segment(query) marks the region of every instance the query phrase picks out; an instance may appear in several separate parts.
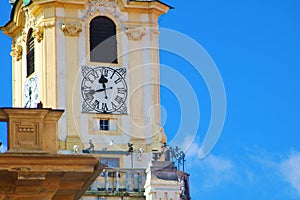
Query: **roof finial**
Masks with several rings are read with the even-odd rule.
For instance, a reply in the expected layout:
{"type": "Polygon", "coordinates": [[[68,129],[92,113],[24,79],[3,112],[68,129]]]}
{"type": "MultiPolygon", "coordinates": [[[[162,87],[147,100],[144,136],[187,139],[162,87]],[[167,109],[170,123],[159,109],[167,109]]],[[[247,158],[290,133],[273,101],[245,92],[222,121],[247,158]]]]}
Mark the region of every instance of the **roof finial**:
{"type": "Polygon", "coordinates": [[[40,101],[37,105],[37,109],[42,109],[43,107],[43,103],[40,101]]]}
{"type": "Polygon", "coordinates": [[[12,6],[14,4],[16,0],[9,0],[9,2],[12,6]]]}

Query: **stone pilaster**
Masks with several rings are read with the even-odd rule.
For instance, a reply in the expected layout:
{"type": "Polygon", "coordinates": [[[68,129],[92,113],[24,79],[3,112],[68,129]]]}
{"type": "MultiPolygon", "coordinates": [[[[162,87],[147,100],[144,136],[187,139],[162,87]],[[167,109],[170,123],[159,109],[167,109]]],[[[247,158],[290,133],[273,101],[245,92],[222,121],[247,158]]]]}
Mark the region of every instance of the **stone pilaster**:
{"type": "Polygon", "coordinates": [[[165,161],[153,161],[151,162],[150,162],[148,167],[146,170],[147,177],[145,185],[145,193],[146,200],[156,200],[160,199],[165,200],[178,200],[180,199],[181,189],[181,185],[178,179],[178,177],[177,168],[175,167],[173,162],[165,161]]]}
{"type": "Polygon", "coordinates": [[[48,153],[55,154],[58,150],[57,123],[63,112],[62,110],[42,109],[35,109],[13,108],[5,108],[0,110],[0,121],[4,121],[8,123],[8,153],[28,152],[33,153],[48,153]]]}

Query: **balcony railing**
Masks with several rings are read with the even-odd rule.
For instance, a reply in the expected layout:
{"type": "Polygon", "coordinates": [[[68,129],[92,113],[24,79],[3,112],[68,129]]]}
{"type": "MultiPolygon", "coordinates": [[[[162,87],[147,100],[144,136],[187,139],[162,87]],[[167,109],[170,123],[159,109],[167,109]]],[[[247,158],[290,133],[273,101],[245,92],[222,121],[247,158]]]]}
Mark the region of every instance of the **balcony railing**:
{"type": "MultiPolygon", "coordinates": [[[[103,197],[112,196],[110,197],[117,196],[129,196],[140,199],[144,199],[144,191],[145,193],[144,187],[146,179],[145,169],[123,168],[106,168],[100,175],[85,194],[85,196],[94,196],[103,197]]],[[[181,185],[180,190],[180,200],[191,200],[190,193],[189,178],[189,174],[178,170],[177,172],[178,182],[181,185]]]]}
{"type": "Polygon", "coordinates": [[[121,168],[105,168],[105,169],[91,186],[87,192],[87,194],[93,194],[97,193],[106,194],[124,195],[124,193],[140,193],[142,196],[144,192],[144,187],[146,179],[145,169],[135,169],[129,168],[131,169],[121,168]]]}

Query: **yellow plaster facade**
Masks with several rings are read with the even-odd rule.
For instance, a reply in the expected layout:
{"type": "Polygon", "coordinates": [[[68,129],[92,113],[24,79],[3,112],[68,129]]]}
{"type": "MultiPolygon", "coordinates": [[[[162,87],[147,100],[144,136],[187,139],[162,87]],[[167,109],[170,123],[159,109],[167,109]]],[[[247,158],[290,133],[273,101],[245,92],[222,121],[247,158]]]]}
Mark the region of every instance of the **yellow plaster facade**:
{"type": "MultiPolygon", "coordinates": [[[[12,154],[32,151],[39,154],[29,157],[35,164],[27,163],[28,166],[38,164],[42,166],[43,171],[34,167],[31,175],[26,169],[19,172],[8,172],[4,162],[0,162],[0,175],[5,174],[7,180],[14,176],[34,178],[35,188],[28,184],[24,190],[29,194],[19,194],[9,193],[11,197],[19,196],[22,200],[27,195],[28,199],[42,197],[33,193],[32,188],[43,192],[43,199],[82,199],[86,200],[98,198],[113,199],[180,199],[181,187],[178,181],[183,175],[177,176],[178,172],[171,162],[157,161],[166,137],[160,122],[160,70],[158,36],[158,19],[160,15],[167,13],[170,7],[159,1],[119,0],[33,0],[25,7],[22,0],[16,0],[13,6],[11,19],[1,30],[12,39],[13,107],[29,107],[29,109],[0,109],[0,121],[4,121],[10,116],[9,128],[11,132],[8,153],[25,162],[26,158],[12,154]],[[90,60],[91,43],[90,30],[91,21],[100,16],[110,19],[115,26],[116,36],[117,62],[96,62],[90,60]],[[102,102],[102,113],[98,101],[98,107],[86,109],[85,87],[99,81],[101,88],[89,90],[94,99],[100,96],[104,102],[113,87],[104,85],[109,79],[115,86],[118,95],[113,97],[111,105],[113,109],[117,101],[122,102],[114,112],[104,112],[109,108],[102,102]],[[34,71],[28,75],[28,56],[31,33],[34,40],[34,71]],[[46,175],[56,182],[55,188],[45,189],[47,182],[40,184],[39,178],[45,178],[46,175]],[[114,122],[114,128],[104,130],[100,121],[114,122]],[[102,159],[113,163],[98,176],[104,166],[98,162],[102,159]],[[48,109],[34,109],[40,100],[45,108],[66,110],[62,115],[61,111],[48,109]],[[159,171],[161,177],[157,179],[153,170],[146,170],[148,166],[159,171]],[[170,172],[175,177],[168,181],[170,172]],[[105,69],[111,72],[104,77],[105,69]],[[90,80],[91,76],[86,74],[93,74],[95,80],[90,80]],[[119,79],[112,79],[116,73],[119,79]],[[130,143],[134,145],[130,153],[130,143]],[[73,178],[80,181],[72,183],[73,178]],[[101,76],[95,74],[101,70],[101,76]],[[122,81],[122,87],[117,86],[122,81]],[[87,152],[94,156],[83,154],[87,152]],[[60,167],[54,167],[57,162],[60,167]]],[[[8,161],[13,165],[17,165],[10,155],[0,155],[3,159],[8,161]]],[[[18,182],[7,185],[10,190],[18,189],[18,182]]],[[[0,193],[0,197],[8,193],[0,193]]]]}
{"type": "Polygon", "coordinates": [[[97,146],[102,146],[111,140],[115,142],[113,149],[127,150],[127,143],[133,143],[136,148],[142,148],[149,153],[154,150],[160,150],[162,143],[166,141],[166,137],[160,124],[160,92],[159,86],[160,76],[158,42],[158,19],[160,15],[167,13],[170,7],[158,1],[144,2],[121,0],[34,0],[26,7],[20,0],[14,3],[11,20],[1,29],[4,33],[12,38],[13,94],[13,107],[24,107],[25,103],[24,90],[24,84],[32,77],[37,77],[38,93],[38,100],[43,102],[45,108],[64,109],[65,111],[58,125],[58,136],[60,148],[72,149],[73,145],[78,145],[83,149],[88,147],[88,142],[91,138],[97,146]],[[123,68],[127,69],[126,80],[128,88],[128,93],[126,101],[127,113],[119,115],[90,113],[82,112],[81,85],[82,78],[81,71],[82,66],[103,66],[115,68],[123,68]],[[116,26],[118,63],[109,63],[91,62],[89,58],[90,48],[90,21],[97,16],[105,16],[112,20],[116,26]],[[35,72],[27,78],[26,69],[27,37],[30,29],[33,30],[35,49],[35,72]],[[93,120],[104,118],[117,119],[117,130],[105,132],[93,129],[93,120]]]}

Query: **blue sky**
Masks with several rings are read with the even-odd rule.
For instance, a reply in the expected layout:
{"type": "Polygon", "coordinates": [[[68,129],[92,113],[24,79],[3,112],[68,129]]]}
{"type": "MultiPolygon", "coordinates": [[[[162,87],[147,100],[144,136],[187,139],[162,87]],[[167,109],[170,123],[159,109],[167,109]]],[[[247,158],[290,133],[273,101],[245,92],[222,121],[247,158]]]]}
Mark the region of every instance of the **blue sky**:
{"type": "MultiPolygon", "coordinates": [[[[206,50],[218,68],[223,81],[226,92],[226,118],[222,133],[216,145],[207,157],[200,159],[199,152],[211,120],[211,95],[204,77],[197,73],[194,66],[185,58],[177,55],[173,52],[161,51],[161,63],[179,72],[192,87],[200,109],[200,122],[196,133],[179,132],[183,114],[188,111],[193,117],[194,109],[183,109],[185,102],[193,97],[174,93],[174,88],[162,87],[162,94],[161,101],[166,113],[164,128],[169,137],[170,142],[179,134],[185,146],[185,141],[193,141],[186,152],[187,156],[187,168],[191,176],[191,191],[193,199],[207,199],[211,200],[228,199],[276,199],[281,200],[300,199],[300,59],[300,2],[296,0],[255,0],[249,1],[231,0],[225,1],[215,0],[205,1],[201,0],[183,1],[166,0],[165,2],[176,8],[159,19],[160,26],[185,34],[187,38],[192,38],[206,50]]],[[[11,87],[10,40],[0,32],[1,85],[3,86],[0,101],[0,107],[11,106],[11,87]]],[[[9,18],[10,6],[7,0],[1,4],[0,25],[5,24],[9,18]]],[[[162,71],[162,81],[168,79],[168,75],[162,71]]],[[[179,41],[173,40],[175,44],[182,45],[179,41]]],[[[195,123],[194,118],[190,118],[191,124],[195,123]]],[[[185,90],[180,83],[179,90],[185,90]]],[[[191,49],[192,54],[198,51],[191,49]]]]}

